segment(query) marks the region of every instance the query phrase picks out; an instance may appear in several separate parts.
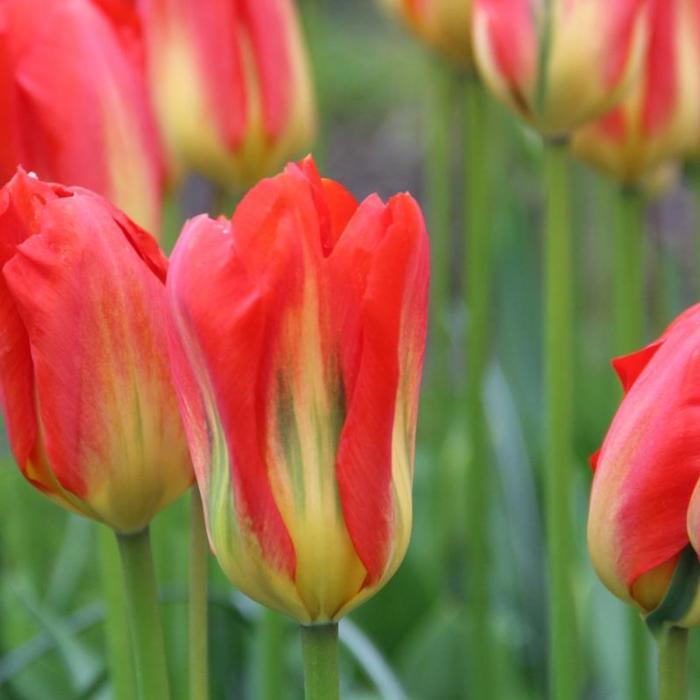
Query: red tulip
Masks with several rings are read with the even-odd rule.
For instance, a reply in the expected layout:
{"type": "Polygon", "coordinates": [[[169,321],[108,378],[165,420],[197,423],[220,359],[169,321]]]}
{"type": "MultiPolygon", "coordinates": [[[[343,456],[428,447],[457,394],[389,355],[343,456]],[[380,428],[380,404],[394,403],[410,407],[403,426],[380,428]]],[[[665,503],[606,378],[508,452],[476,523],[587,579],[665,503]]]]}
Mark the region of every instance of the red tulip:
{"type": "Polygon", "coordinates": [[[485,82],[497,97],[541,131],[548,134],[563,134],[602,114],[618,102],[638,67],[644,43],[643,17],[648,0],[474,0],[474,46],[475,60],[485,82]]]}
{"type": "Polygon", "coordinates": [[[335,620],[370,596],[390,578],[406,553],[411,523],[411,489],[418,392],[424,352],[428,277],[428,242],[420,209],[409,195],[398,195],[385,204],[374,194],[359,205],[339,183],[320,179],[310,158],[255,187],[240,204],[231,221],[197,217],[186,226],[173,254],[167,292],[176,335],[173,345],[178,384],[211,544],[229,578],[247,595],[307,623],[335,620]]]}
{"type": "Polygon", "coordinates": [[[144,77],[117,26],[89,0],[65,0],[47,3],[43,0],[4,0],[0,5],[0,125],[3,135],[0,151],[0,178],[3,183],[12,177],[19,163],[42,178],[87,187],[108,198],[144,226],[157,231],[161,202],[162,164],[154,118],[149,108],[144,77]]]}
{"type": "Polygon", "coordinates": [[[236,187],[253,182],[272,171],[311,142],[315,126],[313,96],[305,50],[293,0],[137,0],[145,31],[152,95],[175,169],[194,168],[219,181],[224,187],[236,187]]]}
{"type": "MultiPolygon", "coordinates": [[[[596,461],[588,524],[588,542],[593,563],[601,579],[615,595],[647,612],[657,607],[666,594],[680,555],[690,543],[697,549],[700,538],[697,484],[700,478],[700,305],[696,305],[680,316],[658,341],[637,353],[615,360],[614,365],[623,385],[625,396],[614,418],[596,461]]],[[[700,623],[700,610],[687,609],[678,624],[688,626],[700,623]]]]}
{"type": "Polygon", "coordinates": [[[26,479],[63,506],[105,523],[123,534],[142,530],[160,509],[184,492],[192,484],[192,471],[167,357],[165,317],[165,282],[167,262],[154,240],[101,197],[85,190],[47,184],[19,172],[0,192],[0,397],[13,453],[26,479]]]}
{"type": "Polygon", "coordinates": [[[697,144],[700,133],[700,11],[699,0],[652,0],[648,16],[649,44],[644,56],[642,72],[620,106],[599,120],[584,127],[575,133],[572,146],[576,154],[626,183],[655,183],[662,174],[673,170],[673,160],[684,155],[697,144]]]}

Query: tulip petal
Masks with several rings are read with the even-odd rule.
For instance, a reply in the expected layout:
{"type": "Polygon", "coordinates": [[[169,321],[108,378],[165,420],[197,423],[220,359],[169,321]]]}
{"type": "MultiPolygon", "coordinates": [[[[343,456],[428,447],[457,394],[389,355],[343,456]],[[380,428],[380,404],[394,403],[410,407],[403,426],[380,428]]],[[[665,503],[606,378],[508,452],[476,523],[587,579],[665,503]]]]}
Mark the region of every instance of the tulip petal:
{"type": "Polygon", "coordinates": [[[659,340],[636,352],[616,358],[612,362],[612,366],[617,374],[625,394],[627,394],[641,373],[662,345],[663,340],[659,340]]]}
{"type": "MultiPolygon", "coordinates": [[[[394,527],[409,528],[410,513],[400,513],[401,508],[410,506],[410,499],[396,493],[396,483],[411,483],[412,454],[398,455],[393,431],[412,424],[413,415],[397,416],[396,411],[415,413],[425,330],[424,303],[427,298],[427,244],[421,216],[413,200],[406,196],[397,196],[389,203],[384,219],[385,229],[381,238],[353,230],[354,218],[333,253],[337,266],[332,279],[341,280],[366,275],[357,310],[356,329],[346,336],[356,338],[355,345],[343,341],[342,346],[347,412],[338,450],[337,477],[346,522],[354,545],[367,571],[366,586],[375,583],[384,575],[388,563],[393,559],[392,544],[407,542],[407,537],[395,537],[394,527]],[[363,266],[362,254],[368,257],[363,266]]],[[[413,435],[405,435],[400,448],[412,451],[413,435]]],[[[361,222],[362,206],[357,216],[361,222]]],[[[377,205],[370,200],[368,207],[377,205]]]]}

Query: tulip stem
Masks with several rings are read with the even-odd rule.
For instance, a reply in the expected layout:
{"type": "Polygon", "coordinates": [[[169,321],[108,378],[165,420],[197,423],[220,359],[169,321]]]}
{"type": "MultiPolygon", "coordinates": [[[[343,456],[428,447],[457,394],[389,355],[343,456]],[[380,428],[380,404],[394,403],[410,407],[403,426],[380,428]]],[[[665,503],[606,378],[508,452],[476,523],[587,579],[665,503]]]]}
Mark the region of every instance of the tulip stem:
{"type": "Polygon", "coordinates": [[[129,535],[117,534],[117,538],[124,574],[126,589],[127,612],[131,633],[133,655],[136,671],[138,696],[139,700],[167,700],[170,696],[166,661],[164,640],[156,581],[148,527],[141,532],[129,535]]]}
{"type": "Polygon", "coordinates": [[[466,251],[465,286],[466,304],[469,314],[467,357],[466,414],[470,456],[466,528],[470,546],[470,567],[468,608],[471,621],[470,653],[474,663],[470,665],[470,696],[477,698],[488,697],[492,688],[492,647],[490,623],[489,532],[491,493],[489,476],[491,471],[488,437],[483,404],[483,387],[489,352],[491,304],[491,233],[488,223],[488,175],[489,151],[485,94],[476,76],[469,75],[466,86],[465,119],[466,251]]]}
{"type": "Polygon", "coordinates": [[[135,681],[133,663],[129,639],[129,630],[127,621],[124,616],[124,610],[126,603],[123,572],[120,566],[119,555],[112,533],[107,527],[98,524],[98,542],[100,569],[105,609],[105,638],[109,663],[109,672],[112,688],[112,696],[114,700],[132,700],[136,686],[135,681]]]}
{"type": "Polygon", "coordinates": [[[339,700],[338,637],[338,625],[333,623],[322,625],[302,626],[301,631],[303,650],[304,675],[305,683],[305,700],[339,700]]]}
{"type": "Polygon", "coordinates": [[[208,594],[207,590],[208,578],[208,544],[205,526],[202,502],[198,487],[194,485],[191,492],[190,543],[189,580],[190,584],[189,599],[189,662],[190,700],[209,700],[208,654],[208,594]]]}
{"type": "Polygon", "coordinates": [[[572,239],[570,223],[569,181],[566,143],[550,142],[545,145],[545,172],[547,203],[547,220],[544,245],[545,289],[545,404],[546,408],[545,469],[546,530],[548,551],[550,635],[549,639],[550,677],[550,696],[559,700],[572,700],[576,695],[577,682],[576,623],[571,582],[572,570],[574,566],[571,514],[572,469],[573,339],[572,239]]]}
{"type": "Polygon", "coordinates": [[[640,348],[644,341],[645,314],[644,309],[644,217],[644,198],[637,190],[621,189],[617,197],[617,219],[614,256],[615,266],[614,282],[615,286],[615,318],[616,354],[629,353],[640,348]]]}
{"type": "MultiPolygon", "coordinates": [[[[614,299],[615,351],[617,355],[627,354],[643,346],[645,321],[644,288],[644,215],[645,211],[643,195],[636,189],[620,188],[616,196],[616,219],[614,245],[614,299]]],[[[637,611],[630,608],[628,612],[628,642],[627,646],[628,662],[629,694],[630,700],[647,700],[649,696],[648,651],[648,635],[637,611]]]]}
{"type": "Polygon", "coordinates": [[[659,659],[659,700],[685,700],[688,696],[688,630],[670,626],[662,631],[658,637],[659,659]]]}
{"type": "Polygon", "coordinates": [[[432,382],[437,396],[444,397],[449,391],[449,368],[450,322],[451,303],[450,296],[450,274],[452,181],[451,166],[451,138],[454,104],[455,78],[451,69],[445,62],[436,59],[434,63],[428,127],[427,152],[425,159],[426,167],[426,182],[431,244],[431,264],[433,272],[431,286],[430,335],[432,363],[431,368],[436,381],[432,382]]]}

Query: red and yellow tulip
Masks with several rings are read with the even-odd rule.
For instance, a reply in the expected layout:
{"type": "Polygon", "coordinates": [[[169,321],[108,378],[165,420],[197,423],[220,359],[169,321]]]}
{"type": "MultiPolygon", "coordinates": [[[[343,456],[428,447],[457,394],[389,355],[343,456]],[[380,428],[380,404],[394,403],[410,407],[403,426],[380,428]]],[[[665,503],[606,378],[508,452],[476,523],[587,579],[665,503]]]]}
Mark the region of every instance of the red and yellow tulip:
{"type": "Polygon", "coordinates": [[[472,0],[382,0],[382,4],[399,17],[422,39],[450,59],[462,65],[469,65],[471,61],[471,24],[472,0]]]}
{"type": "Polygon", "coordinates": [[[548,135],[564,134],[607,111],[620,99],[638,67],[645,42],[644,14],[648,0],[474,0],[473,36],[475,61],[486,84],[497,97],[536,128],[548,135]]]}
{"type": "Polygon", "coordinates": [[[154,239],[102,198],[85,190],[46,184],[20,171],[0,192],[0,396],[12,451],[26,479],[54,500],[72,510],[103,522],[122,534],[145,529],[155,514],[191,486],[193,475],[167,356],[165,285],[167,262],[154,239]]]}
{"type": "MultiPolygon", "coordinates": [[[[625,396],[613,420],[601,449],[593,461],[594,471],[588,525],[588,543],[594,567],[604,583],[617,596],[648,614],[660,604],[667,592],[681,553],[690,544],[697,550],[700,539],[699,497],[700,469],[700,305],[696,305],[680,316],[655,343],[634,354],[614,360],[614,365],[623,385],[625,396]]],[[[700,625],[700,606],[696,600],[675,623],[684,626],[700,625]]]]}
{"type": "Polygon", "coordinates": [[[673,160],[684,155],[696,145],[700,131],[700,6],[697,0],[652,0],[648,17],[649,44],[644,56],[642,70],[632,89],[619,106],[599,120],[582,128],[574,134],[572,146],[576,155],[609,173],[624,183],[636,184],[657,181],[659,174],[673,170],[673,160]]]}
{"type": "Polygon", "coordinates": [[[360,204],[338,183],[320,178],[310,158],[251,189],[229,221],[201,216],[188,223],[174,251],[168,282],[168,297],[174,329],[173,354],[179,392],[212,547],[227,576],[246,594],[307,624],[336,620],[378,590],[393,574],[405,554],[411,529],[413,457],[419,387],[425,342],[429,266],[427,237],[419,207],[409,195],[398,195],[385,204],[375,194],[360,204]]]}
{"type": "MultiPolygon", "coordinates": [[[[116,17],[110,17],[89,0],[67,0],[47,3],[42,0],[6,0],[0,4],[0,125],[3,135],[0,145],[0,185],[10,179],[19,165],[38,174],[40,178],[86,187],[108,198],[140,224],[155,232],[159,229],[163,165],[155,120],[148,104],[145,76],[135,57],[122,40],[116,17]]],[[[125,22],[130,9],[126,5],[122,10],[125,22]]]]}
{"type": "Polygon", "coordinates": [[[152,96],[175,171],[193,168],[218,181],[225,187],[240,187],[272,172],[295,153],[308,147],[315,131],[315,111],[309,67],[293,0],[137,0],[144,27],[152,96]]]}

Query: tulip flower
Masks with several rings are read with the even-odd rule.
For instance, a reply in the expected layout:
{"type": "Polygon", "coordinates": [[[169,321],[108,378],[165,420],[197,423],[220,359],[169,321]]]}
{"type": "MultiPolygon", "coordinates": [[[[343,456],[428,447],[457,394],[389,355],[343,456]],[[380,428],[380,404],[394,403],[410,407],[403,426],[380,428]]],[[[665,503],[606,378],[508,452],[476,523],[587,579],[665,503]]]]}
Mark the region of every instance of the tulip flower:
{"type": "Polygon", "coordinates": [[[476,63],[487,85],[498,98],[543,133],[551,135],[563,134],[606,112],[620,99],[638,67],[644,45],[644,16],[647,0],[474,0],[473,42],[476,63]]]}
{"type": "MultiPolygon", "coordinates": [[[[594,470],[588,525],[588,543],[594,567],[605,585],[618,597],[648,614],[656,609],[666,596],[679,560],[690,545],[694,550],[692,558],[697,563],[697,553],[700,543],[699,490],[700,468],[700,305],[695,305],[680,316],[655,343],[634,354],[619,358],[613,363],[623,385],[625,396],[613,420],[601,449],[593,460],[594,470]]],[[[692,602],[692,594],[672,622],[684,628],[700,624],[700,607],[692,602]]]]}
{"type": "Polygon", "coordinates": [[[0,398],[13,454],[25,478],[53,500],[71,510],[104,523],[121,534],[143,531],[155,514],[190,487],[193,475],[167,357],[165,317],[165,282],[167,262],[154,239],[99,196],[85,190],[44,183],[19,171],[0,193],[0,398]]]}
{"type": "Polygon", "coordinates": [[[698,138],[700,118],[700,5],[696,0],[652,0],[648,13],[649,42],[642,65],[642,72],[621,104],[599,120],[583,127],[574,134],[572,146],[576,155],[611,174],[624,183],[633,184],[657,181],[663,173],[674,170],[672,161],[694,146],[698,138]]]}
{"type": "Polygon", "coordinates": [[[459,64],[469,65],[471,61],[471,16],[472,0],[382,0],[382,4],[391,12],[402,19],[416,34],[447,57],[459,64]]]}
{"type": "MultiPolygon", "coordinates": [[[[90,0],[65,0],[47,3],[42,0],[4,0],[0,5],[0,124],[3,134],[0,150],[0,185],[13,176],[18,164],[37,173],[40,178],[86,187],[108,198],[142,225],[157,232],[160,214],[163,167],[155,120],[149,107],[144,74],[125,45],[120,27],[90,0]]],[[[129,8],[124,6],[122,12],[125,19],[129,8]]]]}
{"type": "Polygon", "coordinates": [[[137,0],[144,28],[152,94],[174,169],[181,172],[187,168],[198,170],[228,188],[249,184],[274,170],[284,161],[309,145],[315,129],[315,117],[311,81],[304,44],[292,0],[137,0]]]}
{"type": "Polygon", "coordinates": [[[359,205],[339,183],[320,179],[310,158],[251,189],[229,221],[199,216],[187,224],[173,253],[167,292],[174,329],[172,347],[177,383],[212,547],[227,576],[247,595],[308,625],[335,621],[377,591],[393,574],[406,552],[411,524],[411,490],[418,393],[423,360],[427,310],[428,244],[421,213],[410,195],[398,195],[385,204],[374,194],[359,205]]]}

